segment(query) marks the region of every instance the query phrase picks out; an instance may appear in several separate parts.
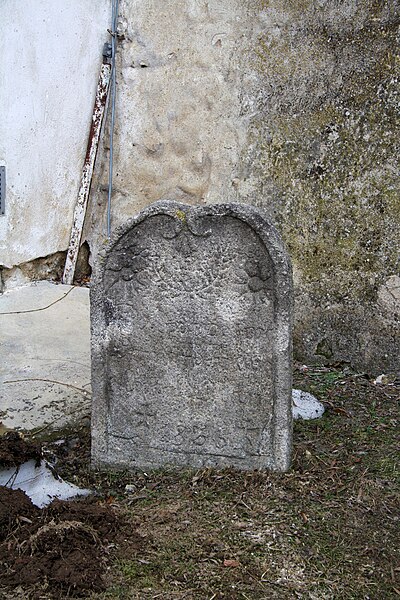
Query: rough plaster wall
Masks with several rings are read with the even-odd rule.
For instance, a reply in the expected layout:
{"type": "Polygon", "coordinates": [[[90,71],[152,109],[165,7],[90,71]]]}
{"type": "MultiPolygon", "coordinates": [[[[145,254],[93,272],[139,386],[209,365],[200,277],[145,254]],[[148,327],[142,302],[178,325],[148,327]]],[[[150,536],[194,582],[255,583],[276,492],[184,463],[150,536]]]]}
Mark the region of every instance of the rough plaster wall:
{"type": "MultiPolygon", "coordinates": [[[[354,0],[247,0],[168,0],[164,2],[125,0],[121,2],[115,173],[112,218],[113,228],[146,205],[161,198],[181,199],[192,204],[239,201],[263,207],[276,222],[289,248],[295,267],[296,303],[295,352],[298,359],[309,362],[344,362],[373,373],[399,370],[399,188],[397,179],[399,90],[397,45],[400,10],[396,1],[354,0]]],[[[104,240],[108,153],[106,147],[86,232],[94,247],[104,240]]]]}
{"type": "Polygon", "coordinates": [[[257,98],[258,113],[251,122],[249,143],[243,153],[243,163],[249,171],[260,202],[273,212],[287,244],[296,269],[296,312],[295,347],[298,358],[305,361],[347,362],[358,368],[373,372],[400,371],[399,245],[400,239],[400,211],[398,173],[399,77],[399,57],[398,53],[400,10],[398,2],[366,0],[319,1],[299,0],[292,2],[261,0],[253,3],[259,10],[259,33],[249,62],[259,78],[250,91],[250,98],[257,98]]]}
{"type": "MultiPolygon", "coordinates": [[[[0,50],[2,64],[0,74],[0,164],[6,165],[7,192],[6,215],[0,217],[0,266],[11,267],[67,249],[72,220],[72,213],[77,194],[89,128],[103,44],[109,36],[106,31],[110,21],[110,0],[96,0],[96,10],[94,15],[92,0],[72,0],[67,2],[46,0],[2,0],[0,10],[1,29],[0,50]]],[[[24,279],[18,268],[11,279],[18,284],[24,279]]]]}
{"type": "MultiPolygon", "coordinates": [[[[236,171],[242,150],[245,146],[249,124],[249,116],[241,114],[241,78],[240,57],[251,40],[252,13],[241,0],[163,0],[124,0],[120,3],[117,110],[116,114],[113,212],[113,228],[151,202],[164,198],[176,199],[195,204],[220,202],[238,200],[236,171]]],[[[99,192],[94,203],[91,222],[97,224],[102,214],[102,231],[105,232],[104,207],[106,202],[108,172],[106,162],[109,156],[106,151],[100,173],[99,192]]]]}

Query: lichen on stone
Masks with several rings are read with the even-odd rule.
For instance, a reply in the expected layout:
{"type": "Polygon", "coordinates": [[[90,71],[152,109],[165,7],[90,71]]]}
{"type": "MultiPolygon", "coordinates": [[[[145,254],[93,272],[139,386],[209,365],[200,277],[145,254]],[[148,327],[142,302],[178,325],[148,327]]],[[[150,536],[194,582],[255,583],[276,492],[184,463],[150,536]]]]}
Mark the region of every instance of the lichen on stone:
{"type": "Polygon", "coordinates": [[[256,82],[247,94],[257,98],[257,110],[252,115],[248,144],[242,156],[243,172],[250,171],[258,179],[259,201],[275,218],[289,249],[297,274],[297,297],[302,299],[297,305],[297,336],[302,339],[303,358],[319,360],[317,349],[327,339],[326,330],[331,327],[333,359],[342,359],[350,343],[355,365],[379,360],[380,350],[364,350],[367,331],[381,331],[384,346],[392,349],[392,326],[377,305],[378,289],[390,277],[399,272],[398,242],[400,235],[400,204],[396,162],[398,153],[399,87],[398,25],[400,14],[393,3],[364,0],[360,2],[291,2],[258,0],[252,4],[259,14],[258,42],[249,55],[256,82]],[[347,333],[337,329],[340,317],[327,322],[325,312],[333,307],[339,313],[347,311],[347,333]],[[365,329],[364,337],[358,333],[365,329]]]}

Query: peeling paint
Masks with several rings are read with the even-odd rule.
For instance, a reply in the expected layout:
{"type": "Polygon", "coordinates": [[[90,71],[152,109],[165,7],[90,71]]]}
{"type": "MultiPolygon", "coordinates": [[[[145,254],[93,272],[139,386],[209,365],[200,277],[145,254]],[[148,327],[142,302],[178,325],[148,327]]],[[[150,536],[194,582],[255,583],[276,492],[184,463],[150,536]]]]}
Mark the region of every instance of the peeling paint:
{"type": "Polygon", "coordinates": [[[62,281],[65,285],[73,283],[75,269],[87,206],[92,178],[98,147],[110,80],[111,72],[111,65],[107,63],[103,63],[101,67],[97,88],[95,101],[86,154],[82,171],[81,183],[75,208],[70,240],[62,281]]]}

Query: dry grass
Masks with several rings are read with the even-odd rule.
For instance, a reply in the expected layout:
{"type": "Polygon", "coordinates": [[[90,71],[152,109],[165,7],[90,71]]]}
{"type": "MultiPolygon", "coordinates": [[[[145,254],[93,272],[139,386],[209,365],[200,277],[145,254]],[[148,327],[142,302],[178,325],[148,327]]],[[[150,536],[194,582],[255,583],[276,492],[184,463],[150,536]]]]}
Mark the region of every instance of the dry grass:
{"type": "MultiPolygon", "coordinates": [[[[122,550],[109,564],[107,592],[92,594],[92,600],[139,599],[248,600],[301,598],[313,600],[334,599],[400,599],[399,522],[399,442],[398,413],[399,387],[395,384],[376,386],[366,378],[344,371],[321,369],[295,372],[295,386],[310,391],[326,403],[327,411],[321,420],[295,423],[293,467],[289,473],[282,475],[259,472],[245,473],[230,470],[172,471],[164,470],[148,474],[92,474],[88,467],[88,439],[82,431],[78,442],[59,458],[63,476],[86,487],[94,485],[123,518],[126,529],[133,528],[146,540],[141,552],[122,550]],[[133,486],[129,492],[124,491],[126,483],[133,486]]],[[[47,450],[61,453],[60,447],[49,444],[47,450]]]]}

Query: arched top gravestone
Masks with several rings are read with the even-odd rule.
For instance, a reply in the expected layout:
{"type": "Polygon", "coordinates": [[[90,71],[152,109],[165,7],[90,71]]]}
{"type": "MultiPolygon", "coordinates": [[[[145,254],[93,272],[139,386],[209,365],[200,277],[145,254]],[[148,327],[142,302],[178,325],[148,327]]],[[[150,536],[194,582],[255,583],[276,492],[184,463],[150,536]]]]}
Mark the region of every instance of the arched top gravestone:
{"type": "Polygon", "coordinates": [[[194,207],[167,201],[151,205],[120,229],[98,261],[91,291],[92,351],[92,460],[97,467],[132,468],[149,468],[167,465],[200,467],[207,466],[286,470],[290,465],[292,408],[291,353],[292,290],[290,261],[277,232],[260,211],[247,205],[229,204],[194,207]]]}

